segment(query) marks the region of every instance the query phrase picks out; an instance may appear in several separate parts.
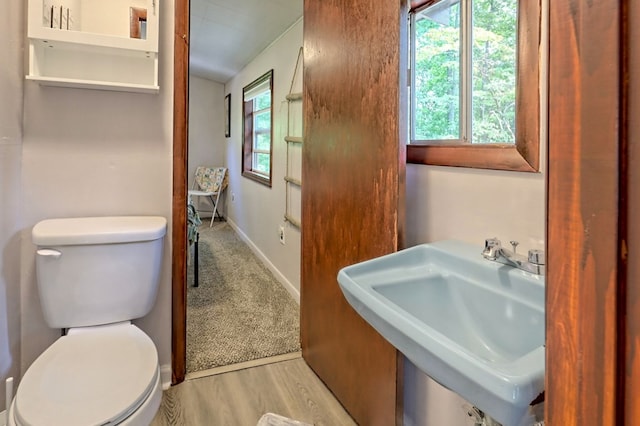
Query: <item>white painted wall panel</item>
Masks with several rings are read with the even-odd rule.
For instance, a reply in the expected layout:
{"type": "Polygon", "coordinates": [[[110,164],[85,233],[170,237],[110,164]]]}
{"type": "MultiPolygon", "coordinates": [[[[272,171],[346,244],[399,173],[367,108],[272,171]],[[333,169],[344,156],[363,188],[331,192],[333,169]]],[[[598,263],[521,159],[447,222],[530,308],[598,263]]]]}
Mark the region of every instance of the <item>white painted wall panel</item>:
{"type": "Polygon", "coordinates": [[[0,50],[3,59],[0,63],[0,137],[0,382],[0,411],[5,410],[5,390],[4,381],[9,377],[19,378],[20,370],[21,337],[20,332],[20,231],[23,225],[20,187],[22,142],[23,98],[23,74],[24,18],[26,11],[26,6],[23,1],[11,0],[7,3],[3,3],[3,12],[0,16],[0,50]]]}
{"type": "MultiPolygon", "coordinates": [[[[196,167],[201,165],[214,167],[225,166],[226,162],[225,154],[227,143],[224,134],[224,85],[216,82],[192,75],[189,76],[189,106],[188,177],[188,183],[190,188],[193,182],[196,167]]],[[[210,203],[202,200],[202,209],[211,210],[210,203]]],[[[224,215],[224,199],[220,204],[220,212],[224,215]]]]}
{"type": "Polygon", "coordinates": [[[226,162],[230,172],[230,187],[227,193],[227,209],[229,220],[255,245],[254,250],[259,250],[270,268],[285,285],[299,300],[300,276],[300,231],[289,224],[285,224],[286,245],[279,243],[278,228],[284,223],[285,195],[286,145],[284,141],[287,123],[287,104],[285,97],[289,91],[299,49],[302,44],[303,21],[299,21],[286,32],[225,85],[226,93],[232,93],[231,136],[227,141],[226,162]],[[273,96],[273,171],[271,188],[241,176],[242,132],[242,88],[271,69],[274,69],[273,96]]]}

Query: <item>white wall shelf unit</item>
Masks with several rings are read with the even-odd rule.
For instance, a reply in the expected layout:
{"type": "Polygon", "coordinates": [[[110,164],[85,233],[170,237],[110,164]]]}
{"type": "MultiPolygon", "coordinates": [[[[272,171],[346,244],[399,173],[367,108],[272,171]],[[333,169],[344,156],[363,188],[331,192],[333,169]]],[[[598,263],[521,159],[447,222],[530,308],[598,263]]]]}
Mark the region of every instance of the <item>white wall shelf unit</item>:
{"type": "Polygon", "coordinates": [[[151,93],[159,93],[158,76],[158,0],[57,0],[54,7],[51,0],[29,0],[28,31],[29,66],[26,78],[44,85],[105,90],[151,93]],[[141,31],[140,38],[135,38],[134,31],[141,31]]]}

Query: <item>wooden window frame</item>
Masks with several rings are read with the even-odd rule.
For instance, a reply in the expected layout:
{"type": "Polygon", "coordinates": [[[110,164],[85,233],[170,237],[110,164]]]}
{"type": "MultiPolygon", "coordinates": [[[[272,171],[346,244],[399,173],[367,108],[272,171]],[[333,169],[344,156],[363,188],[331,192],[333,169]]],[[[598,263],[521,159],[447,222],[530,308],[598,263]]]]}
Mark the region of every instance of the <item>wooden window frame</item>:
{"type": "Polygon", "coordinates": [[[272,186],[273,150],[273,69],[258,78],[248,85],[243,88],[243,127],[242,160],[242,176],[243,176],[270,187],[272,186]],[[271,100],[270,108],[271,112],[270,119],[270,129],[269,172],[268,176],[263,173],[257,172],[253,170],[253,163],[254,131],[253,127],[254,103],[253,99],[245,101],[245,93],[268,80],[271,100]]]}
{"type": "MultiPolygon", "coordinates": [[[[516,144],[475,144],[459,141],[443,144],[424,141],[412,141],[407,147],[407,163],[476,168],[528,172],[539,172],[540,140],[540,65],[541,45],[541,0],[518,0],[518,28],[516,106],[516,144]]],[[[429,5],[436,3],[432,0],[429,5]]]]}

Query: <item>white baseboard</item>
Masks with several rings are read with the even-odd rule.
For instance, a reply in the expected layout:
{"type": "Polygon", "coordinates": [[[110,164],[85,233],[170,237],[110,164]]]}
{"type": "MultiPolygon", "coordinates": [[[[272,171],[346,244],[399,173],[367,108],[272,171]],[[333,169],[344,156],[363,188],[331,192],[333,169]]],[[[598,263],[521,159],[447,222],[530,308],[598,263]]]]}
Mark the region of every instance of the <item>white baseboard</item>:
{"type": "Polygon", "coordinates": [[[254,253],[267,267],[274,275],[276,278],[291,295],[298,304],[300,304],[300,292],[275,266],[255,244],[249,238],[238,226],[235,222],[228,218],[227,217],[227,222],[238,234],[241,238],[251,249],[254,253]]]}
{"type": "Polygon", "coordinates": [[[165,390],[169,389],[171,387],[172,379],[172,369],[170,364],[165,364],[160,366],[160,370],[162,389],[165,390]]]}

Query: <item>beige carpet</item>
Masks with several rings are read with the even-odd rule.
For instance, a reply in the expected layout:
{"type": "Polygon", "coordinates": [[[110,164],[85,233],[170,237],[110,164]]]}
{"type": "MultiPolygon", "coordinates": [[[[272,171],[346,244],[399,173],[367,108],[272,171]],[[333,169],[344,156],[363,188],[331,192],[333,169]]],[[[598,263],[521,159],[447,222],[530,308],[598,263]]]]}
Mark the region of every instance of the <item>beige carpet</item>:
{"type": "Polygon", "coordinates": [[[199,253],[199,287],[193,287],[193,258],[188,267],[187,316],[187,373],[293,352],[300,350],[299,333],[299,305],[226,222],[216,222],[211,229],[207,220],[200,228],[199,253]]]}

